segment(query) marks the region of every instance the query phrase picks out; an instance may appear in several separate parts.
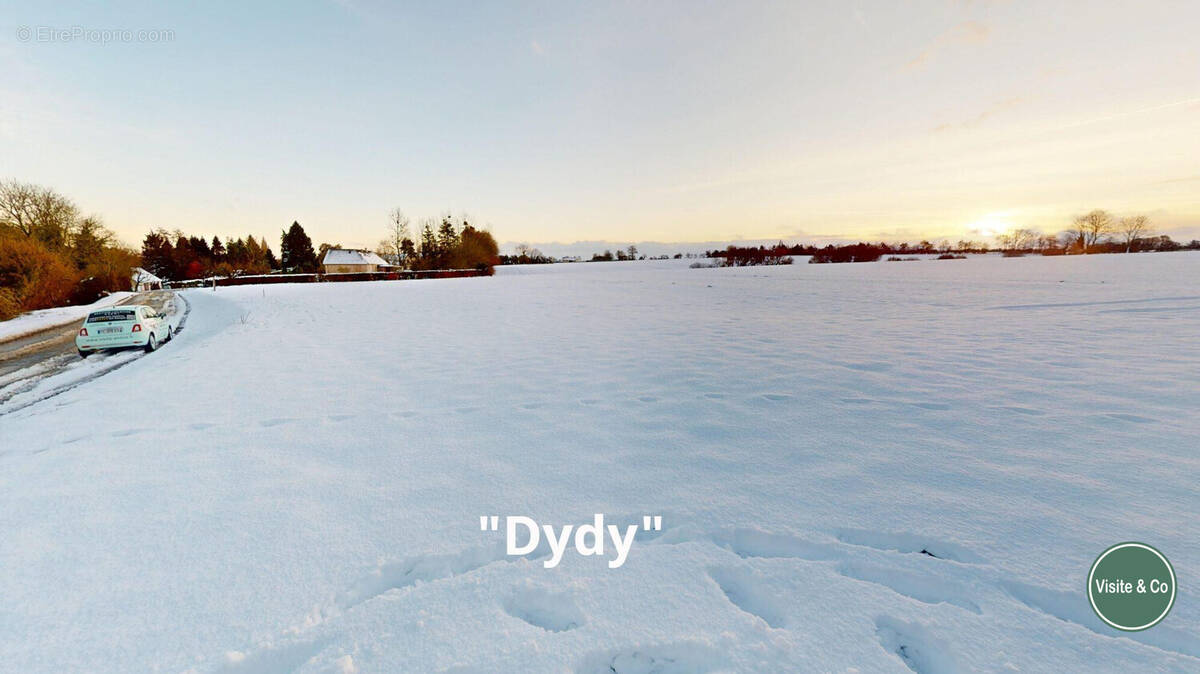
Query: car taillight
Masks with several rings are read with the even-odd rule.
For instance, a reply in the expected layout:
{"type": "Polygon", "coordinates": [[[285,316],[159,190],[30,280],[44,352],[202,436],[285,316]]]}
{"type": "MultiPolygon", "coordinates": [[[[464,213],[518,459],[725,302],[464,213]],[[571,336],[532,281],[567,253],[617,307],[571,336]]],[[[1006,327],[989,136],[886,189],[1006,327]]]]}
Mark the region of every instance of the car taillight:
{"type": "Polygon", "coordinates": [[[134,324],[131,330],[131,332],[138,332],[142,331],[142,328],[140,324],[134,324]]]}
{"type": "Polygon", "coordinates": [[[88,337],[88,332],[86,328],[81,328],[79,331],[78,336],[84,337],[88,337]]]}

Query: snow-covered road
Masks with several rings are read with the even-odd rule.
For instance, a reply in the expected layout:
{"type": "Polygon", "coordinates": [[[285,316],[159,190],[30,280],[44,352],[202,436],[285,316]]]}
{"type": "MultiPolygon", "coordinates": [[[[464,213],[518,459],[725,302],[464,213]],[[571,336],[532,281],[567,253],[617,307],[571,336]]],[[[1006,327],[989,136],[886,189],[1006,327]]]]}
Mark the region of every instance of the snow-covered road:
{"type": "MultiPolygon", "coordinates": [[[[142,355],[140,351],[129,350],[98,352],[87,362],[81,361],[73,339],[82,317],[75,321],[64,327],[51,328],[0,344],[0,415],[7,414],[55,396],[114,370],[142,355]]],[[[187,319],[188,307],[186,301],[177,299],[173,292],[160,290],[134,295],[129,294],[114,305],[146,304],[173,317],[175,331],[182,331],[187,319]]],[[[106,302],[90,306],[107,306],[106,302]]]]}
{"type": "Polygon", "coordinates": [[[1200,667],[1198,438],[1200,434],[1200,253],[695,269],[674,261],[505,268],[492,278],[228,288],[189,291],[189,331],[166,358],[137,359],[117,371],[0,419],[0,669],[16,671],[320,672],[473,671],[680,672],[707,671],[1197,671],[1200,667]],[[1089,565],[1110,544],[1131,539],[1150,543],[1168,555],[1181,582],[1176,606],[1163,623],[1142,633],[1118,633],[1093,616],[1083,589],[1089,565]],[[596,512],[619,524],[662,514],[664,531],[639,535],[623,567],[569,553],[555,569],[543,569],[541,553],[507,558],[500,534],[479,530],[482,515],[526,515],[555,526],[589,521],[596,512]]]}

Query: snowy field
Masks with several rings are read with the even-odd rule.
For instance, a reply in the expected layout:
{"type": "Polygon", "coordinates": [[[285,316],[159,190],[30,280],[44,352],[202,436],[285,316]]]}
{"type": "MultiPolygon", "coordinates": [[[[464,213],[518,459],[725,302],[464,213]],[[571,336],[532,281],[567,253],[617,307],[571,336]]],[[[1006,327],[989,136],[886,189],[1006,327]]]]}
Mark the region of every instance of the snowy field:
{"type": "Polygon", "coordinates": [[[1014,671],[1200,671],[1200,415],[1200,253],[1175,253],[692,270],[682,261],[510,267],[487,279],[242,287],[188,291],[189,327],[171,345],[87,383],[0,418],[0,670],[18,672],[397,672],[1014,671]],[[1173,562],[1180,588],[1172,614],[1149,631],[1124,634],[1101,625],[1083,591],[1090,563],[1108,546],[1128,539],[1154,544],[1173,562]],[[480,530],[480,515],[525,515],[554,526],[589,522],[594,512],[625,525],[662,514],[664,531],[639,534],[623,567],[568,552],[557,568],[543,569],[541,554],[507,558],[501,533],[480,530]]]}

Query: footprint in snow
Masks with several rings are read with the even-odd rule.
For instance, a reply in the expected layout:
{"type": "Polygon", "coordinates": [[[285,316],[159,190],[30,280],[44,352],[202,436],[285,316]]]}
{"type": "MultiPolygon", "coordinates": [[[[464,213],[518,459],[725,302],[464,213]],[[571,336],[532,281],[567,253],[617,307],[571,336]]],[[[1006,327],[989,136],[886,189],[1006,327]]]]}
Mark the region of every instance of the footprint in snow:
{"type": "Polygon", "coordinates": [[[1158,649],[1193,658],[1200,658],[1200,643],[1193,634],[1167,624],[1160,624],[1151,629],[1138,632],[1118,632],[1100,621],[1089,605],[1086,596],[1081,593],[1051,589],[1003,579],[999,584],[1012,597],[1029,608],[1058,620],[1077,625],[1105,637],[1130,639],[1158,649]]]}
{"type": "Polygon", "coordinates": [[[134,428],[111,432],[111,437],[127,437],[148,432],[152,429],[147,428],[134,428]]]}
{"type": "Polygon", "coordinates": [[[878,362],[846,362],[837,364],[848,369],[867,372],[884,372],[892,369],[892,365],[888,363],[878,362]]]}
{"type": "Polygon", "coordinates": [[[541,629],[553,632],[562,632],[578,628],[586,622],[584,614],[569,596],[534,587],[524,587],[519,589],[503,603],[503,608],[509,615],[541,629]]]}
{"type": "Polygon", "coordinates": [[[978,605],[966,597],[970,590],[958,583],[947,579],[940,575],[915,573],[907,570],[853,562],[843,562],[835,569],[839,574],[848,578],[884,587],[896,593],[923,603],[932,604],[946,603],[977,614],[983,613],[978,605]]]}
{"type": "Polygon", "coordinates": [[[919,408],[929,410],[942,411],[951,409],[950,404],[931,402],[909,402],[908,405],[919,408]]]}
{"type": "Polygon", "coordinates": [[[999,409],[1029,416],[1044,416],[1046,412],[1036,409],[1019,406],[1012,405],[1008,406],[1001,406],[999,409]]]}
{"type": "Polygon", "coordinates": [[[840,529],[835,534],[837,539],[847,544],[873,548],[878,550],[920,554],[935,558],[971,564],[985,563],[982,558],[968,549],[956,543],[938,540],[910,533],[894,533],[852,529],[840,529]]]}
{"type": "Polygon", "coordinates": [[[677,643],[629,647],[618,650],[598,651],[584,657],[576,669],[577,674],[702,674],[715,671],[726,671],[729,665],[727,656],[707,644],[698,642],[681,642],[677,643]]]}
{"type": "Polygon", "coordinates": [[[767,587],[763,579],[750,569],[739,567],[715,567],[709,569],[709,576],[718,586],[730,603],[742,611],[762,620],[770,627],[778,629],[786,626],[785,607],[778,594],[767,587]]]}
{"type": "Polygon", "coordinates": [[[943,642],[932,635],[927,628],[917,623],[908,623],[889,616],[879,616],[876,620],[876,635],[882,647],[899,658],[909,669],[920,674],[938,674],[959,671],[950,655],[948,647],[943,642]]]}
{"type": "Polygon", "coordinates": [[[751,528],[726,528],[710,532],[706,537],[719,547],[724,548],[743,558],[790,558],[817,561],[839,560],[845,557],[845,551],[831,544],[810,541],[786,534],[773,533],[751,528]]]}
{"type": "Polygon", "coordinates": [[[1132,423],[1146,424],[1149,423],[1154,423],[1158,420],[1151,418],[1132,414],[1120,413],[1109,413],[1102,416],[1114,420],[1132,423]]]}

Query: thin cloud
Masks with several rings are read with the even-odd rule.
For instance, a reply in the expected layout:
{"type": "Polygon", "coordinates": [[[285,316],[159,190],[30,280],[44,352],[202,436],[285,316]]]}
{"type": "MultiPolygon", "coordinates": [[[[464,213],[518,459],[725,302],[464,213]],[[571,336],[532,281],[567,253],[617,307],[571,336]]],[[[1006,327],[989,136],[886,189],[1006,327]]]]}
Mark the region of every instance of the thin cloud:
{"type": "Polygon", "coordinates": [[[1121,112],[1065,124],[1055,128],[1054,130],[1060,130],[1090,125],[1159,111],[1184,106],[1200,105],[1200,96],[1187,99],[1121,112]]]}
{"type": "Polygon", "coordinates": [[[545,55],[545,50],[541,44],[538,41],[534,40],[530,42],[530,48],[533,53],[539,56],[545,55]]]}
{"type": "Polygon", "coordinates": [[[938,53],[950,47],[956,46],[984,44],[990,40],[991,30],[986,24],[973,20],[969,20],[958,24],[940,35],[912,59],[905,64],[904,69],[909,70],[921,68],[936,57],[938,53]]]}
{"type": "Polygon", "coordinates": [[[974,128],[979,126],[992,117],[1004,111],[1024,103],[1023,97],[1012,97],[998,102],[974,116],[961,122],[953,123],[943,123],[932,129],[936,134],[948,131],[974,128]]]}
{"type": "Polygon", "coordinates": [[[1193,175],[1191,176],[1174,178],[1156,181],[1148,183],[1152,185],[1164,185],[1200,181],[1200,175],[1193,175]]]}

